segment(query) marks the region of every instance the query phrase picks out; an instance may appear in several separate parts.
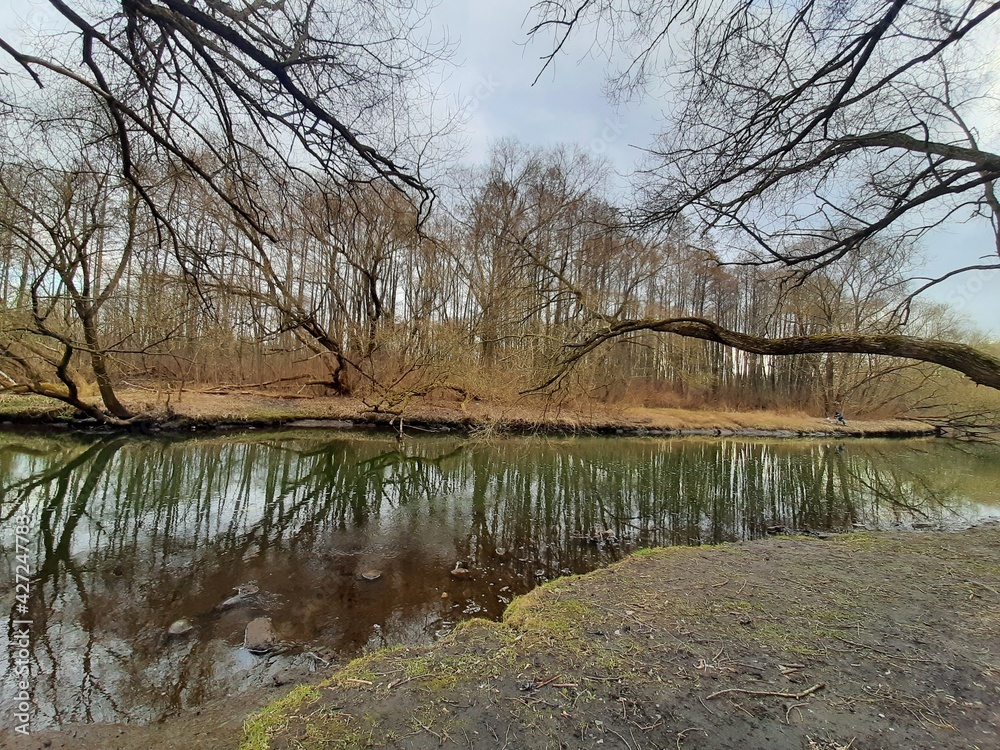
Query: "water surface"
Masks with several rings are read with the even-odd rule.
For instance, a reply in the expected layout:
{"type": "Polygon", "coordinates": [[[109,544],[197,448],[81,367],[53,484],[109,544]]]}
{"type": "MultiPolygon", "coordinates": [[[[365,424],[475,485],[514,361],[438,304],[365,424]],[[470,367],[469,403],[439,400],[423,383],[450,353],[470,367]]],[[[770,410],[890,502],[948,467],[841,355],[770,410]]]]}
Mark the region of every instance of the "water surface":
{"type": "MultiPolygon", "coordinates": [[[[484,443],[456,437],[405,439],[357,432],[291,431],[183,438],[89,437],[0,434],[0,492],[3,496],[0,565],[8,623],[0,643],[8,651],[14,607],[14,518],[27,514],[32,530],[31,657],[36,728],[85,721],[150,721],[237,689],[322,663],[312,657],[344,659],[371,647],[431,642],[471,615],[498,618],[512,597],[547,579],[608,564],[637,546],[714,543],[759,537],[778,528],[818,531],[895,527],[955,527],[1000,515],[1000,452],[996,447],[937,440],[825,442],[638,438],[504,438],[484,443]],[[254,656],[241,647],[245,625],[257,616],[269,616],[284,644],[281,656],[254,656]],[[167,638],[166,628],[183,617],[196,626],[189,637],[167,638]],[[260,590],[247,600],[223,606],[240,585],[260,590]],[[452,574],[458,560],[469,570],[452,574]]],[[[15,688],[9,659],[0,687],[5,721],[15,688]]]]}

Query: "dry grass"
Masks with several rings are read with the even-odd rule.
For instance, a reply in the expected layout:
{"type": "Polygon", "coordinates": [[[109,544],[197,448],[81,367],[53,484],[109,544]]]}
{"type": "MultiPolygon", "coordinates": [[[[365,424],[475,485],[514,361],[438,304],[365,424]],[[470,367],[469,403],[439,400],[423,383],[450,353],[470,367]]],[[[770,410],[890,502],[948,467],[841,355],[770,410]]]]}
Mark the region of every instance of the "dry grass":
{"type": "MultiPolygon", "coordinates": [[[[611,406],[592,401],[565,404],[538,397],[522,397],[513,401],[494,399],[425,398],[409,402],[401,415],[405,422],[494,430],[560,430],[605,432],[668,431],[723,434],[738,433],[838,434],[843,436],[928,434],[932,428],[924,423],[909,420],[849,421],[847,427],[796,411],[730,411],[698,409],[611,406]]],[[[138,412],[208,423],[278,424],[300,420],[341,420],[384,424],[399,417],[395,413],[374,413],[361,399],[346,397],[308,396],[291,392],[256,390],[219,390],[206,387],[195,390],[160,392],[147,389],[125,389],[120,398],[138,412]]],[[[18,399],[0,398],[0,413],[10,418],[46,419],[45,399],[18,399]]],[[[65,418],[64,408],[57,411],[65,418]]]]}
{"type": "MultiPolygon", "coordinates": [[[[514,402],[481,400],[469,401],[424,399],[410,404],[403,414],[405,420],[449,424],[470,424],[517,428],[548,428],[605,430],[634,429],[683,431],[788,431],[798,433],[816,432],[854,434],[876,434],[889,432],[923,434],[931,428],[924,423],[908,420],[850,421],[846,429],[823,418],[812,417],[797,411],[724,411],[708,409],[654,408],[642,407],[618,408],[595,403],[567,405],[552,403],[540,397],[518,399],[514,402]]],[[[361,420],[373,417],[362,401],[353,398],[313,397],[304,399],[283,397],[279,394],[207,395],[203,393],[184,393],[182,401],[173,403],[173,409],[179,414],[199,419],[267,419],[290,420],[310,418],[361,420]]]]}
{"type": "Polygon", "coordinates": [[[741,411],[725,411],[709,409],[639,408],[624,409],[623,418],[630,423],[656,429],[691,430],[719,429],[728,430],[763,430],[767,431],[828,432],[837,431],[873,433],[896,431],[925,431],[928,425],[910,420],[850,420],[846,430],[827,419],[810,416],[800,411],[773,411],[769,410],[741,411]]]}

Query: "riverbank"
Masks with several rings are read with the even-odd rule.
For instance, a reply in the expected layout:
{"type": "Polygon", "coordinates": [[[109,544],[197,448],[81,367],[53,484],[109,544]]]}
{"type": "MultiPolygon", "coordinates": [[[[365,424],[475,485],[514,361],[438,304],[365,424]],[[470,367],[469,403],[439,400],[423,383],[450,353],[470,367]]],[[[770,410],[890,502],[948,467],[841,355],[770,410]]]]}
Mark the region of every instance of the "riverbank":
{"type": "MultiPolygon", "coordinates": [[[[546,432],[592,434],[817,437],[913,437],[937,434],[935,426],[914,420],[848,420],[846,425],[796,412],[692,410],[672,408],[620,407],[592,404],[583,407],[556,403],[540,398],[526,398],[514,403],[473,400],[414,400],[399,414],[376,411],[356,398],[311,396],[274,392],[219,390],[173,392],[169,394],[134,389],[121,392],[122,401],[137,412],[151,415],[135,425],[136,429],[158,431],[291,426],[317,428],[373,427],[399,430],[401,418],[404,431],[546,432]]],[[[0,422],[39,425],[70,425],[83,428],[99,427],[94,421],[74,419],[70,409],[41,397],[0,396],[0,422]]]]}
{"type": "Polygon", "coordinates": [[[77,725],[24,738],[0,731],[0,747],[19,750],[102,748],[112,750],[239,748],[243,750],[358,748],[609,748],[765,748],[779,750],[845,750],[849,748],[990,748],[1000,746],[1000,561],[1000,524],[951,533],[849,534],[827,538],[783,536],[741,544],[644,550],[595,573],[557,579],[512,602],[502,623],[473,619],[433,646],[378,651],[355,660],[316,683],[240,694],[154,725],[77,725]]]}
{"type": "Polygon", "coordinates": [[[300,687],[248,720],[242,749],[499,747],[750,748],[842,750],[846,748],[1000,748],[1000,570],[1000,526],[950,534],[848,535],[832,540],[788,538],[712,548],[671,548],[639,553],[605,570],[553,582],[512,603],[502,624],[472,620],[436,646],[376,653],[354,661],[318,686],[300,687]]]}

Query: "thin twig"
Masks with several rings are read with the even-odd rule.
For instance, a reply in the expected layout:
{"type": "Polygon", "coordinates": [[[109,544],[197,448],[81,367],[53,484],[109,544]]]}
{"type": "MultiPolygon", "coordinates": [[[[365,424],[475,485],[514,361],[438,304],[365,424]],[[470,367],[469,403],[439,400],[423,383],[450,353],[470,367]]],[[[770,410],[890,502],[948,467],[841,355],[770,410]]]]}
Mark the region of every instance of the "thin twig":
{"type": "Polygon", "coordinates": [[[663,724],[662,719],[658,719],[656,722],[651,725],[645,727],[641,726],[635,721],[630,721],[630,723],[636,726],[640,731],[647,732],[651,731],[659,726],[663,724]]]}
{"type": "Polygon", "coordinates": [[[769,696],[800,700],[805,697],[825,687],[825,683],[820,683],[808,689],[796,694],[782,692],[764,691],[756,691],[737,688],[733,688],[721,690],[706,696],[706,699],[711,699],[726,694],[733,693],[737,693],[756,696],[769,696]]]}
{"type": "Polygon", "coordinates": [[[432,674],[426,674],[422,675],[414,675],[396,680],[388,684],[386,689],[390,690],[404,684],[414,680],[425,679],[430,679],[436,676],[432,674]]]}
{"type": "Polygon", "coordinates": [[[441,735],[435,732],[425,725],[418,720],[416,723],[424,730],[434,736],[438,738],[439,741],[443,741],[441,735]]]}
{"type": "Polygon", "coordinates": [[[964,583],[975,585],[990,591],[996,594],[1000,595],[1000,591],[993,587],[977,581],[972,580],[968,580],[964,583]]]}
{"type": "Polygon", "coordinates": [[[894,654],[885,650],[872,645],[853,641],[834,635],[833,638],[853,647],[867,649],[891,659],[895,659],[904,661],[922,663],[937,663],[936,660],[917,658],[894,654]]]}
{"type": "Polygon", "coordinates": [[[509,736],[511,727],[510,723],[505,731],[504,740],[504,744],[501,750],[505,750],[509,747],[510,741],[509,736]]]}
{"type": "Polygon", "coordinates": [[[605,727],[605,729],[613,734],[619,738],[625,745],[628,750],[632,750],[630,743],[619,733],[613,729],[609,727],[605,727]]]}
{"type": "Polygon", "coordinates": [[[791,710],[804,706],[808,705],[808,703],[791,703],[787,708],[785,714],[785,723],[790,726],[790,714],[791,710]]]}
{"type": "Polygon", "coordinates": [[[682,741],[684,740],[687,733],[695,731],[699,731],[704,733],[708,737],[709,735],[707,731],[699,727],[690,727],[677,733],[676,738],[676,747],[680,750],[682,741]]]}

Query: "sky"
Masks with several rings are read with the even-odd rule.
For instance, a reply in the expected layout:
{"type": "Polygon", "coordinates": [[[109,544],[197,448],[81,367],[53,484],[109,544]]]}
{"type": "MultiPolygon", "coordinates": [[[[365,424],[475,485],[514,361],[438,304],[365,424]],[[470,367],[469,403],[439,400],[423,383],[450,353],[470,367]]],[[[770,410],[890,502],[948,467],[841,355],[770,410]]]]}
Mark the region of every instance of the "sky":
{"type": "MultiPolygon", "coordinates": [[[[602,91],[608,61],[598,52],[592,52],[584,38],[569,48],[534,86],[530,85],[542,66],[539,57],[547,51],[539,44],[525,45],[530,20],[527,15],[534,0],[442,0],[434,13],[458,45],[456,74],[448,83],[469,106],[468,156],[473,162],[485,159],[490,141],[511,135],[530,145],[547,146],[573,142],[609,159],[624,183],[662,123],[661,105],[650,100],[623,110],[610,105],[602,91]]],[[[924,238],[920,250],[926,262],[916,275],[935,277],[961,265],[997,262],[992,231],[987,222],[955,223],[936,229],[924,238]]],[[[1000,272],[972,272],[955,277],[927,292],[923,298],[949,304],[953,310],[985,333],[1000,337],[1000,272]]]]}
{"type": "MultiPolygon", "coordinates": [[[[615,184],[624,192],[628,176],[661,125],[661,102],[649,101],[619,109],[607,102],[602,90],[608,61],[581,35],[532,86],[542,64],[543,44],[526,44],[532,0],[439,0],[431,15],[432,31],[446,33],[457,48],[442,88],[442,96],[465,107],[464,145],[466,161],[480,163],[487,157],[491,142],[510,136],[532,146],[578,145],[595,156],[606,157],[619,177],[615,184]]],[[[947,303],[985,332],[1000,337],[1000,272],[964,274],[934,288],[926,298],[947,303]]],[[[963,264],[981,263],[980,257],[995,253],[990,227],[984,222],[978,225],[958,223],[939,228],[924,239],[921,250],[928,263],[918,274],[938,275],[963,264]]],[[[34,24],[45,23],[47,3],[36,0],[9,0],[0,11],[0,29],[8,40],[17,37],[18,26],[25,18],[34,24]]]]}
{"type": "Polygon", "coordinates": [[[457,44],[455,75],[445,85],[468,106],[468,156],[473,161],[485,159],[490,142],[500,137],[512,136],[528,144],[544,146],[570,142],[610,160],[617,171],[627,174],[640,154],[640,147],[648,144],[658,110],[656,106],[641,106],[619,111],[602,95],[606,60],[597,52],[592,53],[582,37],[531,85],[543,66],[540,56],[548,51],[542,43],[526,44],[531,1],[519,0],[493,1],[441,0],[433,15],[457,44]]]}

